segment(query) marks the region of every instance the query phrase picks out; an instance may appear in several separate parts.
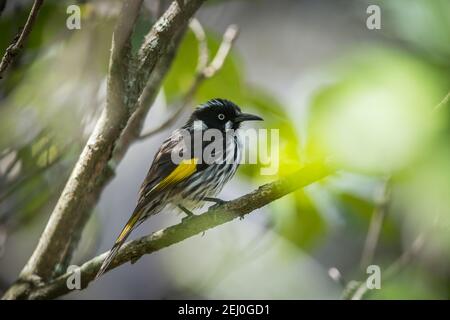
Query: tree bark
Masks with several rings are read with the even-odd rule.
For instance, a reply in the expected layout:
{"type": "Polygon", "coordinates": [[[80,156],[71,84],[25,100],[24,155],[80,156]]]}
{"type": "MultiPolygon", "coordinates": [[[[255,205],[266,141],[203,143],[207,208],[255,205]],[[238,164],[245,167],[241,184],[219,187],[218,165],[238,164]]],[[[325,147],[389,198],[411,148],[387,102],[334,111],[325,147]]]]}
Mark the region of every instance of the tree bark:
{"type": "MultiPolygon", "coordinates": [[[[194,216],[178,224],[156,232],[152,234],[127,243],[122,247],[107,272],[127,262],[135,262],[143,255],[152,253],[177,243],[210,229],[246,215],[296,190],[307,186],[326,177],[333,171],[329,168],[321,164],[310,164],[297,172],[283,179],[262,186],[258,189],[246,195],[217,207],[213,207],[204,214],[194,216]]],[[[55,298],[70,292],[67,285],[67,280],[74,274],[72,272],[64,274],[47,284],[35,288],[29,295],[29,299],[48,299],[55,298]]],[[[108,251],[83,264],[76,272],[80,273],[82,289],[86,287],[95,277],[108,251]]]]}
{"type": "MultiPolygon", "coordinates": [[[[16,282],[7,292],[3,298],[8,299],[26,298],[34,287],[42,284],[65,272],[73,253],[79,241],[80,235],[103,189],[113,176],[116,163],[121,157],[113,159],[116,147],[129,120],[136,109],[137,102],[152,74],[161,73],[152,84],[156,93],[172,59],[165,59],[165,63],[159,63],[171,47],[176,47],[174,41],[186,27],[189,20],[205,0],[187,0],[180,6],[180,1],[174,1],[165,13],[154,25],[145,40],[135,63],[130,52],[130,39],[143,0],[125,1],[117,22],[113,36],[108,78],[107,103],[54,209],[36,248],[16,282]]],[[[125,153],[132,140],[120,142],[121,154],[125,153]]],[[[145,113],[140,120],[144,121],[145,113]]]]}

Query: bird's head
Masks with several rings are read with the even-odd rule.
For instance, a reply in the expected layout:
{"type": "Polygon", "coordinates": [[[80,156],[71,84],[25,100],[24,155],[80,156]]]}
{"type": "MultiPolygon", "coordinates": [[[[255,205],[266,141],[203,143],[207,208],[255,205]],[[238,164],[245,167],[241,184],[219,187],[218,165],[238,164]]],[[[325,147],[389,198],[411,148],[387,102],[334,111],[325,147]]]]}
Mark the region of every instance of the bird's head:
{"type": "Polygon", "coordinates": [[[235,130],[239,129],[242,122],[249,121],[262,121],[262,118],[253,114],[243,113],[239,107],[231,101],[223,99],[212,99],[201,105],[194,111],[189,121],[191,124],[197,121],[201,121],[202,125],[205,129],[217,129],[224,131],[231,129],[235,130]]]}

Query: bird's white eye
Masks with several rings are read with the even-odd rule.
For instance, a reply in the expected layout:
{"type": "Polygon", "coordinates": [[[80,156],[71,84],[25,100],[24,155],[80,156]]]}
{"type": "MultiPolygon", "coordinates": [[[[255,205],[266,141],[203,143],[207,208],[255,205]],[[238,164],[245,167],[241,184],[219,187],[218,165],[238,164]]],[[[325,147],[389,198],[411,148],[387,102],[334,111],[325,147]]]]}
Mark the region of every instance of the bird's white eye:
{"type": "Polygon", "coordinates": [[[218,119],[222,121],[223,120],[225,119],[225,115],[221,113],[221,114],[218,115],[218,119]]]}

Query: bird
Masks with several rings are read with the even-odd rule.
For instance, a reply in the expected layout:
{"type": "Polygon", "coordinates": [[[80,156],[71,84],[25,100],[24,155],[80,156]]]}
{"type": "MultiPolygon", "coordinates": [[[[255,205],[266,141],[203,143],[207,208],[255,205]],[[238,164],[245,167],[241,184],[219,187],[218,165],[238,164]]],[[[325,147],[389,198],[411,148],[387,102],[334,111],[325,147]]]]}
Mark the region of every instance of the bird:
{"type": "Polygon", "coordinates": [[[263,121],[261,117],[253,114],[243,113],[240,107],[227,99],[216,98],[199,105],[193,112],[185,124],[171,133],[169,137],[163,142],[155,156],[139,191],[137,205],[102,264],[95,278],[97,278],[107,271],[119,250],[133,230],[148,218],[166,209],[179,209],[187,215],[184,219],[194,216],[192,211],[201,207],[207,202],[222,204],[226,202],[216,197],[225,185],[235,174],[239,166],[242,155],[242,146],[240,128],[242,123],[246,121],[263,121]],[[206,139],[203,134],[209,130],[214,133],[214,138],[206,139]],[[174,161],[174,155],[183,157],[174,161]],[[207,149],[212,152],[206,154],[207,149]],[[205,159],[205,155],[211,159],[205,159]]]}

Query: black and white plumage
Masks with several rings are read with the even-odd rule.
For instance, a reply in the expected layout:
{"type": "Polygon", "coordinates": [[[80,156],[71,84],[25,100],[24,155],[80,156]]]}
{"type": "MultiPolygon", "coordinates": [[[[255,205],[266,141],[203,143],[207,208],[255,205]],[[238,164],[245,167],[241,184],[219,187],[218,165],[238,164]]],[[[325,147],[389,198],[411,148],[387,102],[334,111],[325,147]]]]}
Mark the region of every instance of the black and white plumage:
{"type": "Polygon", "coordinates": [[[157,214],[166,208],[178,208],[188,214],[193,210],[203,206],[205,200],[210,201],[221,201],[214,198],[235,174],[241,160],[242,148],[239,135],[239,129],[242,122],[263,119],[254,115],[243,113],[239,107],[230,101],[223,99],[213,99],[198,107],[184,126],[174,131],[162,144],[156,155],[139,192],[139,199],[135,209],[116,241],[97,274],[97,277],[104,273],[122,245],[133,230],[150,216],[157,214]],[[174,161],[174,154],[183,155],[180,161],[174,161]],[[208,131],[214,135],[208,139],[204,136],[208,131]],[[212,148],[215,146],[221,146],[221,148],[212,148]]]}

